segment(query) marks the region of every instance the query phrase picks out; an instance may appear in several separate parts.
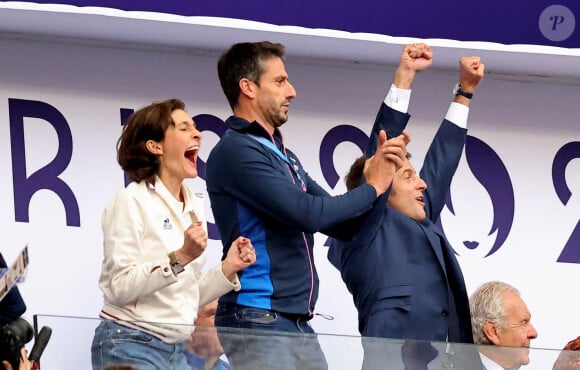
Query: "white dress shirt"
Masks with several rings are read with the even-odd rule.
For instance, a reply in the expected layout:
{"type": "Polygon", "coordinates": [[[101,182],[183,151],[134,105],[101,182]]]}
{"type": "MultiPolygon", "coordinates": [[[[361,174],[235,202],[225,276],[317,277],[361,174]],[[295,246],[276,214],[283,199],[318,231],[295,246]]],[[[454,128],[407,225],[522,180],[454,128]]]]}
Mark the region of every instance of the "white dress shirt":
{"type": "MultiPolygon", "coordinates": [[[[403,113],[407,113],[410,101],[411,93],[412,90],[404,89],[400,89],[392,84],[384,101],[386,105],[393,109],[403,113]]],[[[467,128],[467,123],[469,111],[469,107],[459,103],[451,102],[446,115],[444,118],[462,128],[467,128]]]]}

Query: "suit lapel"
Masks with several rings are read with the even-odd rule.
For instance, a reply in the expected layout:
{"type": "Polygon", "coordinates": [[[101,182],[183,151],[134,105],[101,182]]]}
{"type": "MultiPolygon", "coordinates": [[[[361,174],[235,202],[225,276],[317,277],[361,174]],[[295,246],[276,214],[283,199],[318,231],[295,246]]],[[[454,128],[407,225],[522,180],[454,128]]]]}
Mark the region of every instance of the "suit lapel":
{"type": "Polygon", "coordinates": [[[443,241],[434,224],[430,222],[426,219],[425,221],[419,224],[426,236],[430,243],[430,245],[433,250],[442,269],[446,276],[447,276],[446,266],[445,261],[443,254],[443,247],[444,249],[443,241]]]}

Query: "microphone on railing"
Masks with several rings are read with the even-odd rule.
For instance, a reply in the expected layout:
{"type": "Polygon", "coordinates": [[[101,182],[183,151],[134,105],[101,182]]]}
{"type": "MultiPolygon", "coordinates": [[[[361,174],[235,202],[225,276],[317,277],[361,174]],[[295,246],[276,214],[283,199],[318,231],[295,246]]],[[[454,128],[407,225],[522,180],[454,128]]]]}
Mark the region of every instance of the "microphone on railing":
{"type": "Polygon", "coordinates": [[[49,340],[52,333],[52,329],[50,327],[44,326],[40,331],[29,354],[29,359],[32,363],[32,370],[40,370],[40,365],[39,361],[41,356],[47,345],[49,340]]]}

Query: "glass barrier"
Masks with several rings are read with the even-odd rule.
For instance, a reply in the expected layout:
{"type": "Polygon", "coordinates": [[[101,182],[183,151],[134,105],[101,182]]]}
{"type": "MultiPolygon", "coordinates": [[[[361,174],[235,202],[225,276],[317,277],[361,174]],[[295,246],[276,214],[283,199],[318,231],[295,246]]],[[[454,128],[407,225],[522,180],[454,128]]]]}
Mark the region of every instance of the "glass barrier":
{"type": "MultiPolygon", "coordinates": [[[[313,342],[318,342],[324,354],[329,370],[347,370],[360,369],[365,359],[365,370],[380,369],[422,370],[433,369],[456,369],[475,370],[482,369],[481,353],[504,364],[524,363],[530,362],[521,369],[557,370],[580,369],[580,351],[567,351],[532,348],[513,348],[493,346],[480,346],[439,342],[429,342],[321,334],[311,335],[302,335],[278,332],[241,329],[205,327],[200,326],[196,327],[196,338],[188,344],[188,350],[200,353],[216,353],[215,348],[219,346],[217,331],[222,341],[249,340],[258,337],[267,339],[263,350],[271,352],[274,363],[292,349],[308,348],[313,342]]],[[[53,330],[48,344],[40,359],[41,370],[84,369],[91,370],[91,344],[95,328],[100,323],[101,319],[44,315],[34,315],[34,327],[36,334],[46,325],[53,330]]],[[[216,354],[215,358],[227,363],[227,358],[216,354]]],[[[198,363],[192,355],[192,364],[198,363]]],[[[279,366],[274,368],[278,370],[284,370],[279,366]]]]}

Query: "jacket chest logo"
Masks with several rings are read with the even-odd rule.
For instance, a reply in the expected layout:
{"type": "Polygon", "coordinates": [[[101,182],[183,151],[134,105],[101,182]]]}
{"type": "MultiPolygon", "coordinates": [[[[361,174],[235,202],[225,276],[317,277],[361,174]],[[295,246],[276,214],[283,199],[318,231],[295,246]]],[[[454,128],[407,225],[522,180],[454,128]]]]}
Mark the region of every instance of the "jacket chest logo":
{"type": "Polygon", "coordinates": [[[163,221],[163,229],[166,230],[171,230],[173,227],[169,218],[170,217],[166,217],[163,221]]]}

